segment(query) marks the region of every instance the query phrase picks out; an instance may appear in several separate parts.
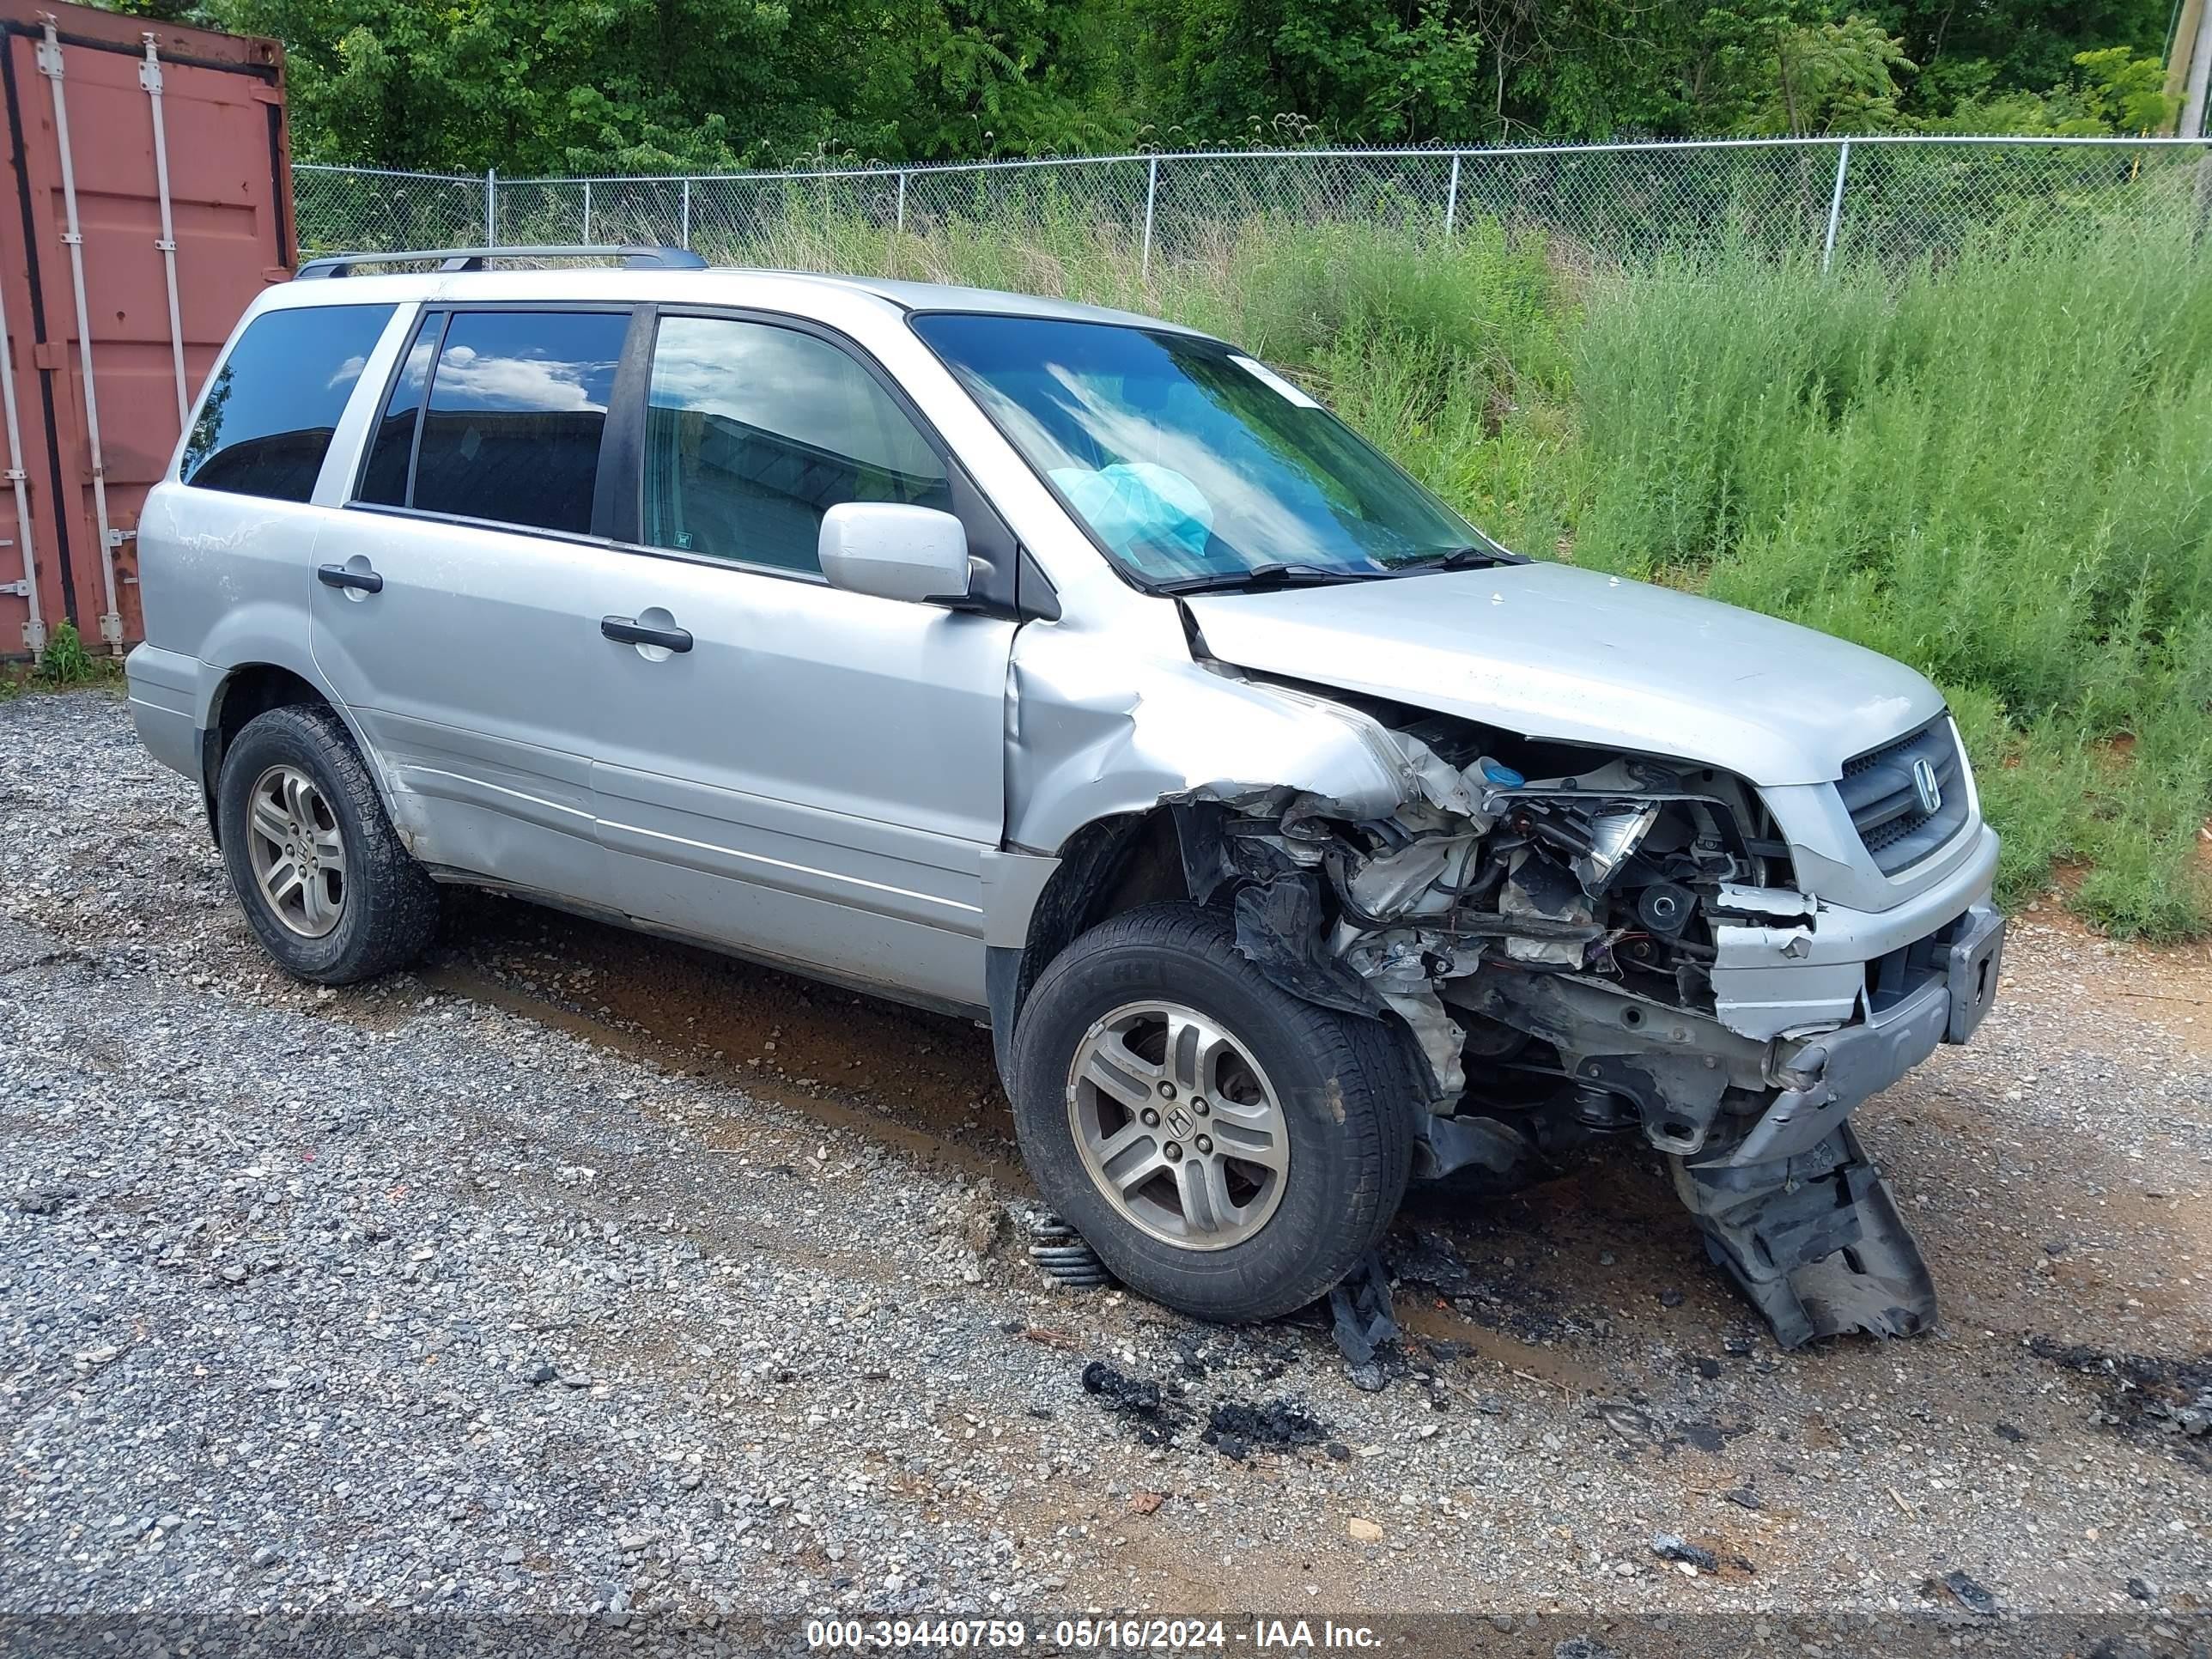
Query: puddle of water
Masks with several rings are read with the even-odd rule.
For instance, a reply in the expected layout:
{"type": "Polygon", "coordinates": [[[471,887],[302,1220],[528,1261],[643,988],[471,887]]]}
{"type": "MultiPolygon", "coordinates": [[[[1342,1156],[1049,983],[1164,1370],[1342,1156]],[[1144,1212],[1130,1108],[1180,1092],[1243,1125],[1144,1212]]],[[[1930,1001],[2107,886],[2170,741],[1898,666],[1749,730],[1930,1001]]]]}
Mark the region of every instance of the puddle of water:
{"type": "Polygon", "coordinates": [[[1571,1352],[1524,1342],[1480,1323],[1426,1294],[1415,1290],[1401,1294],[1393,1306],[1394,1318],[1408,1333],[1430,1340],[1455,1342],[1468,1353],[1492,1362],[1526,1378],[1532,1378],[1576,1394],[1607,1395],[1618,1386],[1593,1366],[1584,1364],[1571,1352]]]}

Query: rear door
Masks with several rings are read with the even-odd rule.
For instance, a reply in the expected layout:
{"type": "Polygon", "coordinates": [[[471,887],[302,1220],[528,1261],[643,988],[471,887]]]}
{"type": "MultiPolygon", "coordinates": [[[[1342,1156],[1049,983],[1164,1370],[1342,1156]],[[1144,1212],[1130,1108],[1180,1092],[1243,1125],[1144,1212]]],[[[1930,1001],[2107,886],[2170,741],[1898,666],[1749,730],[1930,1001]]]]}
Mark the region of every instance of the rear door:
{"type": "Polygon", "coordinates": [[[631,552],[606,607],[619,618],[684,635],[684,648],[604,638],[596,646],[594,777],[617,891],[632,915],[844,978],[966,1007],[983,1003],[982,860],[1002,836],[1005,703],[1012,623],[845,592],[827,585],[816,556],[822,514],[841,501],[899,501],[959,511],[980,553],[1004,537],[986,507],[886,376],[848,343],[800,322],[750,315],[674,313],[661,310],[651,362],[631,552]]]}
{"type": "Polygon", "coordinates": [[[477,307],[428,310],[395,375],[347,509],[330,516],[317,546],[312,603],[314,659],[339,696],[352,708],[387,772],[403,832],[418,858],[510,885],[602,906],[611,900],[606,860],[597,838],[589,752],[609,649],[598,630],[603,595],[630,566],[597,526],[602,448],[630,315],[627,307],[477,307]]]}

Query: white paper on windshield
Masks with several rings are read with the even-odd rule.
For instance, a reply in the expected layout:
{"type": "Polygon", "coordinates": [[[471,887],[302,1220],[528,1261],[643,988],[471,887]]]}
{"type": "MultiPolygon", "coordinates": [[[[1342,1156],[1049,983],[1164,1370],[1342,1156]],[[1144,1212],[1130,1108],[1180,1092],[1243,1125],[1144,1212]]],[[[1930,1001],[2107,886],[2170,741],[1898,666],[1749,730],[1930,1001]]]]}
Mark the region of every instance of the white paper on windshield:
{"type": "Polygon", "coordinates": [[[1285,379],[1254,359],[1240,355],[1233,355],[1231,360],[1296,406],[1305,409],[1319,408],[1317,402],[1285,379]]]}

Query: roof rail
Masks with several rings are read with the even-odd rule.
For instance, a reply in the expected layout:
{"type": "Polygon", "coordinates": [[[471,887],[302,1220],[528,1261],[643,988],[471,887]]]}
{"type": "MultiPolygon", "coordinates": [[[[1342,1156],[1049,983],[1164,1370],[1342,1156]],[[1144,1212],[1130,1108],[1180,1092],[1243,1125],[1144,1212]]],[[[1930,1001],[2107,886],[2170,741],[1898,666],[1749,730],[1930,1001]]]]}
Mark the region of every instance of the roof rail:
{"type": "Polygon", "coordinates": [[[483,270],[495,259],[614,259],[629,268],[707,269],[707,260],[689,250],[666,246],[532,246],[352,252],[319,256],[301,264],[294,280],[311,280],[342,277],[354,274],[356,266],[436,262],[439,272],[483,270]]]}

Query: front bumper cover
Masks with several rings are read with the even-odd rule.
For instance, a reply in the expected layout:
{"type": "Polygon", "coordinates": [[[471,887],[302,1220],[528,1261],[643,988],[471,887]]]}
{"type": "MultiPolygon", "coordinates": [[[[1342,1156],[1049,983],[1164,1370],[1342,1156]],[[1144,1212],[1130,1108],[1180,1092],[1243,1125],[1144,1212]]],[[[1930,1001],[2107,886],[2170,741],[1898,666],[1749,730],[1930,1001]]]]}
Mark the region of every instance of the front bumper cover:
{"type": "Polygon", "coordinates": [[[1878,1019],[1847,1026],[1808,1041],[1790,1060],[1786,1075],[1802,1081],[1780,1093],[1741,1139],[1703,1164],[1735,1167],[1767,1164],[1802,1155],[1820,1145],[1857,1104],[1894,1083],[1945,1042],[1963,1043],[1971,1036],[1994,1001],[2001,968],[2005,919],[1990,905],[1978,903],[1960,918],[1939,958],[1942,966],[1878,1019]]]}
{"type": "Polygon", "coordinates": [[[1744,922],[1722,922],[1713,930],[1718,953],[1712,975],[1717,1014],[1729,1029],[1755,1038],[1784,1037],[1851,1021],[1863,999],[1867,963],[1943,931],[1972,908],[1987,909],[1999,852],[1998,836],[1984,823],[1972,830],[1959,851],[1940,855],[1949,862],[1942,875],[1909,897],[1882,910],[1864,910],[1791,891],[1739,893],[1734,907],[1757,917],[1744,922]],[[1802,914],[1808,903],[1815,907],[1809,919],[1802,914]]]}

